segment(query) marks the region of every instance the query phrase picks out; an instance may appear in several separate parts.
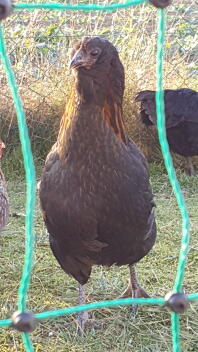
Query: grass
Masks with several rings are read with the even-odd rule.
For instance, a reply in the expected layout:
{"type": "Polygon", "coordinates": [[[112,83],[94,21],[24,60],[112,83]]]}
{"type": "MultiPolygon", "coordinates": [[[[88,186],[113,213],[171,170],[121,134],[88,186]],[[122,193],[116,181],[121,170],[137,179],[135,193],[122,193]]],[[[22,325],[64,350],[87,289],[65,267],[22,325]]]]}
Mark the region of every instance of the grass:
{"type": "MultiPolygon", "coordinates": [[[[150,6],[142,6],[113,13],[64,13],[36,11],[32,13],[23,12],[15,14],[5,22],[5,33],[9,57],[15,73],[26,114],[35,160],[40,165],[55,139],[63,109],[71,90],[71,74],[67,68],[70,57],[69,50],[75,41],[85,35],[100,35],[112,41],[117,47],[125,67],[126,81],[124,112],[128,133],[143,151],[149,160],[162,160],[155,130],[147,129],[139,121],[138,104],[134,104],[134,97],[139,90],[148,89],[155,89],[156,9],[150,6]]],[[[167,352],[172,351],[170,324],[170,313],[164,308],[141,306],[136,321],[132,321],[129,307],[97,310],[91,313],[94,319],[103,325],[101,329],[89,329],[83,338],[78,336],[75,316],[67,316],[40,322],[38,327],[32,334],[35,351],[50,352],[167,352]]],[[[163,164],[151,164],[151,178],[157,205],[156,213],[158,229],[157,243],[151,253],[138,264],[138,274],[143,287],[153,296],[164,297],[172,288],[176,272],[181,235],[181,218],[163,166],[163,164]]],[[[168,10],[164,83],[165,88],[188,87],[197,90],[198,85],[197,76],[196,27],[195,19],[197,6],[192,0],[187,4],[184,0],[179,4],[173,4],[168,10]]],[[[62,272],[50,251],[47,236],[38,206],[35,221],[36,244],[34,266],[29,295],[28,308],[36,312],[61,308],[77,304],[77,283],[62,272]]],[[[15,114],[4,72],[0,66],[1,97],[0,120],[0,136],[6,144],[7,153],[3,161],[3,170],[9,183],[8,187],[12,211],[25,213],[25,185],[22,179],[24,172],[15,114]]],[[[9,318],[16,309],[17,295],[24,257],[24,217],[12,218],[0,237],[0,276],[0,319],[9,318]]],[[[179,178],[187,201],[192,223],[192,238],[184,286],[187,293],[197,292],[198,256],[197,215],[198,177],[189,178],[179,173],[179,178]]],[[[126,287],[129,275],[127,267],[107,269],[95,266],[86,289],[87,302],[116,298],[126,287]]],[[[198,338],[197,305],[192,305],[181,318],[181,330],[182,350],[186,352],[197,351],[198,338]]],[[[0,352],[24,352],[19,332],[2,328],[0,332],[0,352]]],[[[180,166],[181,162],[179,157],[174,157],[176,164],[180,166]]]]}
{"type": "MultiPolygon", "coordinates": [[[[129,307],[107,308],[94,311],[90,314],[101,325],[101,329],[91,329],[87,331],[84,337],[79,337],[77,333],[76,317],[71,315],[48,320],[41,321],[32,335],[35,351],[50,352],[108,352],[129,352],[167,352],[172,351],[170,325],[170,313],[164,308],[141,306],[135,322],[131,317],[129,307]]],[[[151,164],[151,179],[157,205],[156,213],[158,232],[157,242],[151,253],[138,264],[138,273],[141,283],[151,296],[163,296],[172,289],[176,271],[181,237],[181,218],[163,166],[158,164],[151,164]]],[[[35,258],[28,303],[28,308],[36,312],[61,308],[77,304],[77,283],[60,269],[50,250],[47,235],[43,224],[39,207],[37,207],[35,218],[35,227],[36,239],[35,258]]],[[[11,218],[8,225],[1,235],[0,240],[1,251],[0,262],[1,273],[0,292],[1,319],[9,318],[16,309],[17,291],[21,274],[24,256],[24,217],[11,218]]],[[[198,241],[197,230],[198,222],[197,218],[198,206],[197,200],[198,194],[198,178],[194,177],[190,178],[180,173],[179,178],[185,195],[191,219],[191,243],[186,271],[184,287],[187,293],[194,293],[198,291],[197,279],[198,271],[198,241]]],[[[86,289],[87,302],[116,298],[126,287],[129,275],[127,267],[106,269],[101,267],[94,267],[92,274],[86,289]]],[[[191,306],[181,319],[181,329],[182,351],[188,352],[197,350],[198,339],[197,304],[191,306]]],[[[20,352],[24,351],[19,333],[10,329],[2,328],[0,332],[0,343],[2,352],[20,352]]],[[[24,204],[25,196],[25,183],[17,180],[8,184],[8,188],[12,211],[25,212],[24,204]]]]}

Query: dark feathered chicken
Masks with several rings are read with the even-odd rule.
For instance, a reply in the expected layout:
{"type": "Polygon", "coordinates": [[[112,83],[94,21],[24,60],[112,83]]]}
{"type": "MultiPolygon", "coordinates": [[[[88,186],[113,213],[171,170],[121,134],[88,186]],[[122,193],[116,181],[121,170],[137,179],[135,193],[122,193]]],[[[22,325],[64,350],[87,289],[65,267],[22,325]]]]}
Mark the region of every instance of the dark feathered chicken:
{"type": "MultiPolygon", "coordinates": [[[[41,179],[40,188],[40,199],[45,221],[49,234],[51,248],[60,265],[66,273],[71,275],[82,285],[86,283],[91,273],[92,265],[130,265],[133,296],[146,296],[145,291],[139,286],[132,265],[137,262],[149,252],[155,242],[156,230],[153,208],[153,197],[149,183],[148,169],[143,155],[133,142],[128,139],[124,126],[122,108],[122,104],[124,88],[124,70],[115,47],[108,41],[97,38],[86,38],[77,46],[70,66],[76,71],[78,104],[71,100],[68,104],[61,125],[57,141],[48,155],[41,179]]],[[[79,294],[83,295],[82,286],[79,294]]]]}
{"type": "MultiPolygon", "coordinates": [[[[183,87],[182,89],[172,90],[164,90],[165,107],[167,140],[172,151],[182,156],[187,157],[189,174],[194,174],[194,170],[191,158],[193,156],[198,155],[198,92],[183,87]]],[[[136,101],[141,101],[141,116],[143,123],[148,126],[152,125],[156,125],[156,115],[155,92],[147,90],[138,93],[136,97],[136,101]]]]}
{"type": "MultiPolygon", "coordinates": [[[[8,219],[9,213],[8,199],[6,189],[6,185],[3,173],[1,169],[0,170],[0,232],[6,224],[8,219]]],[[[0,139],[0,160],[3,155],[3,149],[5,148],[5,144],[0,139]]]]}

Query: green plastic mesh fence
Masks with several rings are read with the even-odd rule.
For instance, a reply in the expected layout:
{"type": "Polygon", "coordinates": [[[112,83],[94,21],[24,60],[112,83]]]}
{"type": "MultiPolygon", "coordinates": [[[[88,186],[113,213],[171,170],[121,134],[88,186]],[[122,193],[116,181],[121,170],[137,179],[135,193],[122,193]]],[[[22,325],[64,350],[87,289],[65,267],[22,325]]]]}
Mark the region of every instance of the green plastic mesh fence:
{"type": "MultiPolygon", "coordinates": [[[[26,307],[27,295],[30,281],[32,266],[32,260],[34,248],[33,218],[35,203],[35,188],[36,183],[35,170],[27,126],[21,100],[18,91],[14,75],[7,56],[2,26],[0,26],[0,53],[2,62],[6,72],[8,82],[14,102],[17,114],[20,137],[26,174],[27,193],[26,198],[26,233],[25,256],[23,272],[18,293],[18,311],[15,315],[20,314],[21,324],[18,324],[18,330],[22,332],[22,338],[26,351],[30,352],[34,350],[29,333],[34,329],[35,323],[38,320],[53,318],[68,314],[72,314],[81,311],[101,308],[135,304],[140,305],[156,305],[161,306],[168,305],[172,312],[172,330],[173,352],[180,352],[181,348],[179,336],[179,313],[185,310],[188,302],[198,300],[198,293],[186,295],[182,292],[182,288],[189,244],[189,239],[190,235],[189,230],[190,225],[188,213],[172,161],[166,136],[164,107],[163,90],[163,52],[165,32],[165,16],[166,12],[162,8],[167,6],[171,2],[167,0],[150,0],[158,8],[158,36],[157,47],[156,70],[156,89],[157,121],[158,133],[165,164],[172,187],[175,194],[182,219],[182,237],[177,272],[173,290],[169,295],[164,298],[132,298],[109,300],[62,309],[33,314],[26,311],[26,307]]],[[[143,3],[149,1],[141,0],[133,0],[120,3],[116,3],[104,5],[86,4],[80,4],[76,5],[70,4],[42,3],[38,4],[32,3],[23,3],[13,6],[13,11],[41,9],[46,10],[59,10],[107,11],[123,8],[143,3]]],[[[0,327],[10,327],[13,323],[13,319],[0,320],[0,327]]]]}

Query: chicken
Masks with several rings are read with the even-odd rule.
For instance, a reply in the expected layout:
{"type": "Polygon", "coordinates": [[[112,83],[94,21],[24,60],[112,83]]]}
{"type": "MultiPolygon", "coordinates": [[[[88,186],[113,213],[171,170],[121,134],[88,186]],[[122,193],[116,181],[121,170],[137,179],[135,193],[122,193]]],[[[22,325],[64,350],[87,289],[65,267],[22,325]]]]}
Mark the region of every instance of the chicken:
{"type": "MultiPolygon", "coordinates": [[[[9,210],[8,199],[6,189],[6,185],[3,173],[1,169],[0,170],[0,233],[6,224],[8,220],[9,214],[9,210]]],[[[1,139],[0,141],[0,159],[2,158],[3,154],[3,150],[5,147],[5,145],[1,139]]]]}
{"type": "MultiPolygon", "coordinates": [[[[137,281],[134,265],[150,251],[154,244],[156,236],[156,230],[153,195],[150,186],[147,164],[143,155],[134,143],[129,140],[124,125],[122,107],[124,88],[124,69],[115,47],[109,41],[94,37],[83,39],[74,50],[73,58],[70,65],[76,74],[76,89],[77,97],[75,101],[73,92],[63,116],[57,141],[48,154],[42,174],[39,189],[40,201],[45,223],[49,233],[50,246],[55,257],[64,271],[75,278],[79,284],[79,303],[84,303],[84,292],[83,287],[89,279],[93,265],[111,266],[115,264],[119,266],[129,265],[131,276],[131,284],[125,295],[130,293],[133,297],[149,297],[137,281]]],[[[80,325],[83,329],[85,322],[85,313],[81,314],[80,325]]]]}
{"type": "MultiPolygon", "coordinates": [[[[185,88],[172,90],[169,89],[164,90],[166,125],[167,140],[171,151],[187,158],[187,165],[188,173],[191,175],[196,174],[193,166],[191,157],[197,155],[198,155],[198,92],[185,88]]],[[[155,91],[146,90],[138,93],[136,97],[136,101],[141,102],[141,108],[140,112],[142,121],[146,126],[156,125],[156,114],[155,91]]]]}

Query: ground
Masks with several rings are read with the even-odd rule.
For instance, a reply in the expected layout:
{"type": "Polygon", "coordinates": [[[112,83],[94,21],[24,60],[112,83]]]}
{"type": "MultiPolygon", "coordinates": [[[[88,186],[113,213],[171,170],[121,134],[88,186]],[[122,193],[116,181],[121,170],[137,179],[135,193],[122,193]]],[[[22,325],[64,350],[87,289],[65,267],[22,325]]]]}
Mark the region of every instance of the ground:
{"type": "MultiPolygon", "coordinates": [[[[170,321],[170,313],[164,308],[149,306],[140,306],[135,322],[131,317],[129,307],[106,308],[92,312],[93,319],[104,325],[99,329],[92,329],[86,332],[85,337],[80,337],[77,333],[76,316],[68,316],[41,321],[32,336],[35,351],[50,352],[130,352],[172,352],[170,321]]],[[[151,165],[151,180],[157,206],[156,211],[158,234],[157,242],[151,253],[138,264],[138,276],[142,285],[152,297],[163,297],[171,290],[175,278],[181,239],[181,217],[166,174],[162,165],[151,165]]],[[[47,236],[38,206],[35,219],[36,246],[33,272],[29,294],[28,309],[38,312],[66,307],[77,304],[77,283],[60,269],[50,250],[47,236]]],[[[9,318],[16,309],[17,295],[24,257],[24,217],[11,218],[8,225],[0,236],[0,246],[1,250],[0,259],[0,315],[1,319],[9,318]]],[[[191,221],[191,243],[185,277],[184,286],[186,293],[193,293],[198,292],[198,237],[197,233],[198,221],[198,177],[189,177],[180,173],[179,177],[189,210],[191,221]]],[[[86,289],[87,302],[116,298],[126,286],[129,275],[127,267],[106,269],[101,267],[94,267],[91,277],[86,289]]],[[[181,322],[181,330],[182,352],[197,351],[198,339],[198,324],[197,319],[198,305],[194,303],[182,317],[181,322]]],[[[0,331],[0,338],[1,352],[23,352],[20,333],[3,327],[0,331]]],[[[8,188],[12,211],[25,212],[25,183],[20,180],[8,183],[8,188]]]]}

